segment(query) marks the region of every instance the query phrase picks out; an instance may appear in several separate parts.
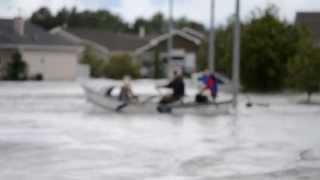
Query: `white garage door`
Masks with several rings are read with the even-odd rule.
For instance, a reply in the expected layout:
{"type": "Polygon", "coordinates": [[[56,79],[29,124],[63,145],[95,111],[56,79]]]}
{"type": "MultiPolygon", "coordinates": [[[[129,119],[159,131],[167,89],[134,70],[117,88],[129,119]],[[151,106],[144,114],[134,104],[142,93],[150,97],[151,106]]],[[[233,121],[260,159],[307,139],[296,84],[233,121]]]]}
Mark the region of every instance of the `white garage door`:
{"type": "Polygon", "coordinates": [[[41,74],[45,80],[72,80],[76,79],[77,71],[78,60],[77,53],[70,52],[48,51],[33,50],[33,51],[29,50],[23,52],[23,59],[28,63],[28,67],[29,77],[37,74],[41,74]]]}

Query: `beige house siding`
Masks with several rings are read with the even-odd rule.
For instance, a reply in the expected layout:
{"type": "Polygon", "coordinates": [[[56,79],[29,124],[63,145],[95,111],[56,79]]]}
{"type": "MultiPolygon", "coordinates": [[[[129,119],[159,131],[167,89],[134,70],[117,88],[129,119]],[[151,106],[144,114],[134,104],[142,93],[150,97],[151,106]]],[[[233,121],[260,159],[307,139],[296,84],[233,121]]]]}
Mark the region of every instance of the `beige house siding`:
{"type": "Polygon", "coordinates": [[[9,50],[11,49],[5,50],[7,49],[4,49],[0,50],[0,78],[3,78],[5,75],[5,70],[7,66],[7,64],[11,61],[13,53],[14,53],[14,50],[9,50]]]}
{"type": "Polygon", "coordinates": [[[65,52],[37,50],[23,50],[22,53],[24,61],[26,61],[28,65],[28,72],[30,77],[37,74],[42,74],[44,80],[73,80],[77,78],[78,57],[77,53],[73,52],[65,52]]]}

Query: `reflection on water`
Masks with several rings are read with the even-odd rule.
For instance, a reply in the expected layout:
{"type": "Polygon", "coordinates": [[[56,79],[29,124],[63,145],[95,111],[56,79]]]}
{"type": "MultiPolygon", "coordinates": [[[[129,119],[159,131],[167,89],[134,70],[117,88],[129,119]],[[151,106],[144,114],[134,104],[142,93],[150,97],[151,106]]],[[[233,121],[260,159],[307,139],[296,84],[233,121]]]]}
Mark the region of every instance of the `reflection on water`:
{"type": "Polygon", "coordinates": [[[249,109],[241,106],[237,115],[223,115],[214,117],[193,115],[176,116],[164,115],[124,115],[107,112],[86,103],[82,90],[77,83],[32,83],[18,84],[8,83],[2,85],[0,89],[0,179],[60,179],[74,179],[78,180],[97,179],[125,180],[140,179],[164,180],[171,179],[198,179],[202,180],[217,179],[255,179],[259,180],[284,179],[320,179],[320,133],[318,129],[320,122],[317,118],[320,112],[317,106],[292,105],[292,98],[279,96],[265,97],[256,96],[255,99],[271,103],[270,107],[256,107],[249,109]]]}

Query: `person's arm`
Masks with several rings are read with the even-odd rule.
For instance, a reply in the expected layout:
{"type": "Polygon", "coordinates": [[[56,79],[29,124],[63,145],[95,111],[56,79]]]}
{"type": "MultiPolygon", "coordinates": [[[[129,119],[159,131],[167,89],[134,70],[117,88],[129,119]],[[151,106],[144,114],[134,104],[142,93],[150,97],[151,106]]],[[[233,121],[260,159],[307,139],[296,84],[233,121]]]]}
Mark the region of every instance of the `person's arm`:
{"type": "Polygon", "coordinates": [[[206,77],[202,76],[201,76],[197,78],[198,81],[203,82],[206,80],[204,78],[206,77]]]}
{"type": "Polygon", "coordinates": [[[167,84],[168,85],[157,86],[157,88],[169,88],[169,89],[173,87],[173,85],[174,81],[172,81],[167,84]]]}
{"type": "Polygon", "coordinates": [[[138,100],[138,96],[134,94],[133,90],[132,89],[130,85],[128,89],[128,94],[131,99],[138,100]]]}
{"type": "Polygon", "coordinates": [[[172,81],[164,87],[168,88],[172,88],[174,84],[174,81],[172,81]]]}
{"type": "Polygon", "coordinates": [[[216,83],[219,84],[225,84],[225,80],[224,80],[223,76],[221,76],[218,74],[215,75],[216,83]]]}
{"type": "Polygon", "coordinates": [[[219,84],[224,84],[224,82],[220,79],[216,77],[216,83],[219,84]]]}

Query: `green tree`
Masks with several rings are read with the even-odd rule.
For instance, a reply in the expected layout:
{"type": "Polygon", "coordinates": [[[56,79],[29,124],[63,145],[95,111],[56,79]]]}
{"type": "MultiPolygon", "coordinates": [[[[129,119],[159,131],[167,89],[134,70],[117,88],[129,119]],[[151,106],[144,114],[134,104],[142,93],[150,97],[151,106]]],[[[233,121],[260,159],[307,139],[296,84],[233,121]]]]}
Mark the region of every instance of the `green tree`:
{"type": "Polygon", "coordinates": [[[185,17],[183,17],[176,20],[175,25],[176,27],[180,29],[186,27],[188,27],[196,30],[201,32],[205,32],[206,30],[205,26],[202,24],[198,22],[193,21],[185,17]]]}
{"type": "Polygon", "coordinates": [[[68,23],[69,18],[70,14],[70,12],[67,8],[63,8],[59,11],[58,12],[55,18],[55,22],[56,24],[61,26],[62,25],[67,25],[68,23]]]}
{"type": "Polygon", "coordinates": [[[150,23],[150,27],[152,28],[151,30],[152,32],[163,33],[166,31],[166,21],[163,14],[160,12],[157,13],[151,18],[150,23]]]}
{"type": "Polygon", "coordinates": [[[47,7],[42,7],[33,13],[31,19],[32,23],[36,24],[48,30],[53,28],[59,26],[66,24],[71,28],[90,28],[110,31],[115,32],[129,32],[130,28],[129,29],[129,24],[123,21],[120,16],[115,15],[110,12],[106,10],[101,10],[93,11],[89,10],[83,11],[78,11],[75,7],[70,10],[63,8],[58,11],[57,15],[53,15],[47,7]]]}
{"type": "Polygon", "coordinates": [[[299,40],[298,46],[298,50],[295,56],[289,61],[288,66],[288,73],[289,71],[288,81],[289,85],[295,89],[305,91],[307,94],[307,103],[310,103],[311,101],[312,94],[320,90],[320,78],[319,74],[320,70],[320,48],[315,48],[312,40],[310,34],[306,31],[303,29],[301,33],[305,36],[299,40]]]}
{"type": "Polygon", "coordinates": [[[31,22],[40,26],[43,28],[48,30],[53,28],[57,26],[56,20],[55,19],[50,10],[46,7],[41,7],[41,8],[32,14],[31,18],[31,22]]]}
{"type": "Polygon", "coordinates": [[[208,42],[204,42],[200,45],[197,55],[197,71],[201,71],[208,68],[208,42]]]}
{"type": "Polygon", "coordinates": [[[134,62],[133,64],[133,60],[131,56],[127,54],[122,54],[118,55],[113,55],[107,64],[105,65],[103,70],[104,76],[109,78],[116,79],[121,79],[125,76],[127,75],[132,77],[133,78],[138,78],[140,73],[139,72],[139,68],[134,62]]]}
{"type": "Polygon", "coordinates": [[[134,23],[133,28],[133,32],[137,33],[139,32],[141,27],[145,28],[146,32],[149,33],[151,32],[150,25],[148,21],[146,19],[142,18],[138,18],[134,23]]]}
{"type": "Polygon", "coordinates": [[[215,61],[216,68],[219,72],[223,73],[231,77],[232,69],[232,59],[233,39],[233,24],[229,23],[226,27],[221,27],[216,30],[216,63],[215,61]]]}
{"type": "MultiPolygon", "coordinates": [[[[161,12],[156,13],[149,19],[139,18],[133,23],[132,27],[119,16],[114,14],[107,10],[98,10],[94,11],[90,10],[80,11],[75,7],[71,9],[63,8],[58,11],[56,15],[53,15],[50,10],[46,7],[41,7],[36,11],[32,14],[31,19],[32,23],[36,24],[48,30],[58,26],[67,24],[69,28],[87,28],[103,30],[114,32],[139,33],[140,27],[144,27],[147,33],[163,33],[167,31],[167,21],[164,16],[161,12]]],[[[184,17],[179,19],[175,22],[178,28],[189,27],[193,28],[200,31],[205,31],[205,26],[202,24],[188,19],[184,17]]]]}
{"type": "MultiPolygon", "coordinates": [[[[139,28],[142,27],[144,27],[145,28],[147,33],[163,33],[167,32],[168,24],[168,20],[164,18],[164,16],[161,12],[157,13],[150,19],[138,18],[134,23],[132,30],[132,32],[137,33],[139,32],[139,28]]],[[[192,28],[201,32],[205,32],[206,30],[205,26],[202,24],[198,22],[193,21],[185,17],[181,17],[183,18],[180,18],[174,22],[176,28],[179,29],[186,27],[192,28]]]]}
{"type": "Polygon", "coordinates": [[[155,56],[154,59],[154,78],[157,79],[163,78],[164,76],[162,64],[160,60],[160,54],[158,49],[155,49],[154,56],[155,56]]]}
{"type": "Polygon", "coordinates": [[[113,14],[106,10],[91,11],[87,10],[82,12],[78,12],[76,8],[73,8],[70,15],[68,22],[68,26],[74,28],[90,28],[104,30],[115,32],[128,32],[129,30],[129,25],[122,20],[119,16],[113,14]]]}
{"type": "Polygon", "coordinates": [[[266,10],[258,12],[250,21],[243,25],[242,31],[241,56],[242,61],[241,66],[241,74],[242,84],[247,90],[262,91],[275,91],[280,90],[284,87],[287,74],[287,63],[288,61],[296,51],[296,34],[293,26],[282,20],[278,17],[278,11],[276,7],[270,5],[266,10]]]}
{"type": "Polygon", "coordinates": [[[132,33],[139,33],[139,31],[141,27],[145,28],[146,32],[149,33],[161,33],[165,32],[166,25],[166,21],[162,13],[156,13],[150,20],[141,17],[136,19],[133,25],[132,31],[134,32],[132,33]]]}
{"type": "MultiPolygon", "coordinates": [[[[217,28],[215,32],[216,36],[215,49],[215,63],[216,71],[219,71],[220,73],[224,73],[231,76],[232,64],[232,24],[230,24],[224,27],[222,26],[217,28]]],[[[206,41],[201,44],[201,45],[198,51],[197,64],[197,70],[201,71],[207,68],[208,68],[208,42],[206,41]]]]}
{"type": "MultiPolygon", "coordinates": [[[[288,75],[287,64],[289,59],[296,54],[297,49],[298,49],[296,45],[300,38],[302,38],[297,27],[283,20],[278,17],[278,9],[272,5],[263,10],[258,10],[254,11],[252,18],[241,24],[242,29],[241,36],[241,78],[242,84],[245,90],[258,91],[275,91],[280,90],[286,87],[286,79],[288,75]]],[[[225,73],[231,77],[232,67],[233,32],[234,25],[234,19],[232,16],[228,21],[227,25],[218,27],[216,30],[215,55],[215,66],[217,71],[225,73]]],[[[204,42],[198,53],[198,69],[201,70],[207,68],[208,48],[208,42],[204,42]]]]}
{"type": "Polygon", "coordinates": [[[16,81],[21,80],[26,80],[27,78],[27,64],[23,61],[21,53],[18,51],[12,55],[12,59],[8,64],[7,68],[6,77],[5,79],[8,80],[16,81]]]}

